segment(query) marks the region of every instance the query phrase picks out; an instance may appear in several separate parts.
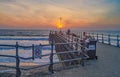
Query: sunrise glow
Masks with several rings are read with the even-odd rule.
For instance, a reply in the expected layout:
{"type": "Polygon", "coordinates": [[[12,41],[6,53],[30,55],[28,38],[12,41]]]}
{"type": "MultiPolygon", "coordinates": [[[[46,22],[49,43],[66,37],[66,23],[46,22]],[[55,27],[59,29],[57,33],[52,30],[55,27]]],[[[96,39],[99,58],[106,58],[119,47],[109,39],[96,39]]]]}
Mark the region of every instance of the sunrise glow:
{"type": "Polygon", "coordinates": [[[62,24],[58,24],[58,28],[60,29],[63,28],[62,24]]]}
{"type": "Polygon", "coordinates": [[[34,29],[45,28],[49,29],[50,28],[56,28],[56,20],[58,20],[57,27],[58,28],[63,28],[63,23],[64,25],[64,27],[73,28],[95,28],[95,29],[98,28],[98,29],[103,28],[112,28],[110,29],[116,28],[116,29],[120,28],[120,21],[119,23],[120,17],[120,4],[119,6],[120,0],[1,0],[0,3],[0,28],[24,28],[29,28],[34,29]],[[59,20],[60,16],[64,19],[61,24],[60,24],[59,20]]]}

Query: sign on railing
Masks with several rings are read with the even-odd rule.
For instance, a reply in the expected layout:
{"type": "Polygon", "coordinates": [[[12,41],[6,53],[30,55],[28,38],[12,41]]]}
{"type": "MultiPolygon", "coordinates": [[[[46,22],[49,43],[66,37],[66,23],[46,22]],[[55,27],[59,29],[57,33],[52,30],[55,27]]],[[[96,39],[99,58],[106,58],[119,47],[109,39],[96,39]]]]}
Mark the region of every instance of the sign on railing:
{"type": "Polygon", "coordinates": [[[40,45],[35,45],[34,48],[34,58],[40,58],[41,60],[42,56],[42,46],[40,45]]]}

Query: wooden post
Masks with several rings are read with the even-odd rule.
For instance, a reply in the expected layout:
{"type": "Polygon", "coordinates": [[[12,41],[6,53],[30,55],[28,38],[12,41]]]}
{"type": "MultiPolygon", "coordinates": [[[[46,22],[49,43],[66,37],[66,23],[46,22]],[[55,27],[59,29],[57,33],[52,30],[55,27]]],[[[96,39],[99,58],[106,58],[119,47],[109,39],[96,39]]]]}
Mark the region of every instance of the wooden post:
{"type": "Polygon", "coordinates": [[[53,66],[53,39],[52,37],[51,49],[50,62],[49,68],[48,69],[50,73],[54,73],[53,66]]]}
{"type": "Polygon", "coordinates": [[[74,38],[72,34],[72,50],[73,48],[73,44],[74,46],[73,41],[74,43],[74,38]]]}
{"type": "Polygon", "coordinates": [[[110,45],[111,44],[110,39],[110,33],[108,36],[108,44],[110,45]]]}
{"type": "Polygon", "coordinates": [[[93,39],[94,37],[94,33],[92,33],[93,39]]]}
{"type": "Polygon", "coordinates": [[[66,40],[67,40],[68,43],[68,34],[65,36],[67,36],[66,40]]]}
{"type": "Polygon", "coordinates": [[[67,41],[67,33],[66,35],[66,43],[67,41]]]}
{"type": "Polygon", "coordinates": [[[103,33],[102,36],[102,43],[104,43],[103,33]]]}
{"type": "Polygon", "coordinates": [[[81,34],[80,38],[82,39],[82,31],[81,33],[80,36],[81,34]]]}
{"type": "Polygon", "coordinates": [[[80,39],[80,31],[78,36],[79,36],[80,39]]]}
{"type": "Polygon", "coordinates": [[[119,43],[119,35],[117,35],[117,47],[119,47],[120,46],[119,43]]]}
{"type": "Polygon", "coordinates": [[[18,45],[19,47],[18,42],[16,42],[16,77],[20,77],[21,74],[20,67],[19,68],[20,61],[18,53],[18,45]]]}
{"type": "Polygon", "coordinates": [[[68,42],[70,42],[70,35],[68,35],[68,42]]]}
{"type": "Polygon", "coordinates": [[[70,42],[72,42],[72,35],[70,35],[70,42]]]}
{"type": "Polygon", "coordinates": [[[90,32],[89,35],[90,37],[90,32]]]}
{"type": "Polygon", "coordinates": [[[75,50],[78,50],[78,37],[76,37],[76,46],[75,50]]]}
{"type": "Polygon", "coordinates": [[[98,32],[97,35],[97,41],[99,42],[98,32]]]}
{"type": "Polygon", "coordinates": [[[73,34],[72,36],[72,43],[73,41],[73,34]]]}
{"type": "Polygon", "coordinates": [[[34,61],[34,44],[32,44],[32,58],[34,61]]]}

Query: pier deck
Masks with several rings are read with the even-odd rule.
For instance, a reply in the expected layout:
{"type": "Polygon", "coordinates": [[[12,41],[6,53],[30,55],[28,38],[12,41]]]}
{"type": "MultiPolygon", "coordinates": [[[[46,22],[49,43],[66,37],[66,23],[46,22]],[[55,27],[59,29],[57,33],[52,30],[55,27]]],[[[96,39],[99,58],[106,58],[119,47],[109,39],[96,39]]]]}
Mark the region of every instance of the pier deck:
{"type": "Polygon", "coordinates": [[[120,77],[120,48],[104,44],[98,43],[97,44],[97,52],[98,60],[92,60],[88,61],[85,63],[86,65],[85,67],[79,66],[79,67],[67,70],[63,70],[59,72],[55,72],[57,73],[53,74],[53,77],[120,77]]]}
{"type": "MultiPolygon", "coordinates": [[[[85,66],[83,67],[80,65],[72,68],[59,71],[55,71],[55,73],[54,74],[50,74],[42,75],[38,72],[37,74],[37,72],[34,74],[33,74],[26,76],[26,72],[24,76],[23,74],[23,77],[120,77],[120,48],[105,44],[99,43],[97,43],[97,52],[98,60],[90,60],[85,62],[85,66]]],[[[35,69],[34,71],[36,71],[35,69]]],[[[28,71],[27,73],[29,73],[28,71]]]]}

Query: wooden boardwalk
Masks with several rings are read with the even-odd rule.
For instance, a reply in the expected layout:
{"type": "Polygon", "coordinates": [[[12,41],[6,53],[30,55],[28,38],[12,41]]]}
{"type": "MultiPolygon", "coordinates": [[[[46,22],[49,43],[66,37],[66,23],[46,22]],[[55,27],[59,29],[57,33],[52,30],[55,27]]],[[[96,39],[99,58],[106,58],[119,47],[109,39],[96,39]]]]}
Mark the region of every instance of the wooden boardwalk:
{"type": "MultiPolygon", "coordinates": [[[[71,50],[73,50],[72,47],[71,48],[69,44],[58,44],[54,46],[56,47],[55,48],[56,52],[67,52],[71,50]]],[[[73,52],[75,53],[70,53],[62,54],[58,55],[60,60],[66,60],[73,59],[81,57],[76,54],[78,53],[73,52]]],[[[55,35],[54,39],[55,41],[55,43],[66,43],[66,42],[63,38],[58,36],[59,35],[55,35]]],[[[78,62],[77,63],[78,59],[77,61],[65,62],[64,61],[64,65],[68,66],[71,65],[77,64],[78,62]]]]}
{"type": "MultiPolygon", "coordinates": [[[[60,71],[59,72],[56,68],[60,67],[62,68],[61,64],[55,67],[54,71],[56,73],[52,74],[45,73],[43,76],[41,72],[40,74],[40,69],[38,69],[38,73],[37,70],[33,70],[28,72],[29,73],[31,74],[29,75],[28,76],[26,72],[21,76],[24,77],[39,77],[37,76],[42,77],[120,77],[120,48],[118,47],[113,46],[101,43],[97,43],[97,48],[96,53],[97,51],[98,60],[86,60],[85,65],[83,68],[80,64],[73,61],[71,63],[67,62],[64,64],[67,66],[73,67],[69,69],[64,69],[60,71]],[[33,71],[37,72],[35,73],[33,73],[33,71]],[[32,73],[30,73],[31,71],[32,73]]],[[[66,52],[71,51],[68,49],[71,49],[71,46],[67,45],[68,46],[64,45],[54,44],[59,46],[55,46],[58,47],[55,52],[62,52],[60,51],[66,52]]],[[[61,55],[60,56],[62,60],[71,59],[73,59],[77,57],[75,56],[79,57],[79,55],[76,55],[77,53],[76,54],[72,52],[71,54],[67,54],[61,55]]],[[[56,37],[54,40],[55,43],[64,43],[67,41],[65,41],[59,37],[56,37]]],[[[74,46],[78,48],[76,45],[74,46]]],[[[79,41],[76,42],[79,43],[79,41]]],[[[41,70],[42,72],[43,70],[43,69],[41,70]]],[[[46,70],[46,67],[45,68],[46,70]]]]}
{"type": "Polygon", "coordinates": [[[59,72],[57,72],[51,76],[52,75],[46,77],[120,77],[120,48],[104,44],[98,43],[97,44],[97,52],[98,60],[91,60],[86,62],[85,65],[86,63],[85,67],[79,66],[76,68],[71,69],[67,70],[63,70],[59,72]]]}
{"type": "MultiPolygon", "coordinates": [[[[120,70],[120,48],[113,46],[105,44],[99,43],[97,43],[97,48],[96,53],[97,51],[98,60],[87,60],[85,63],[85,67],[80,66],[80,65],[76,67],[78,68],[74,68],[67,70],[63,70],[59,72],[57,72],[51,76],[54,77],[120,77],[120,72],[119,74],[120,70]]],[[[58,43],[58,40],[57,41],[58,43]]]]}
{"type": "MultiPolygon", "coordinates": [[[[105,44],[99,43],[97,43],[97,52],[98,60],[90,60],[85,62],[85,66],[83,67],[80,65],[79,65],[76,67],[74,67],[69,69],[65,69],[60,71],[55,71],[55,73],[53,74],[48,74],[44,73],[47,75],[41,75],[39,71],[40,71],[39,69],[38,73],[33,74],[32,75],[30,71],[31,76],[21,76],[24,77],[120,77],[120,48],[105,44]]],[[[35,69],[34,71],[36,71],[35,69]]],[[[27,73],[29,73],[28,71],[27,73]]]]}

